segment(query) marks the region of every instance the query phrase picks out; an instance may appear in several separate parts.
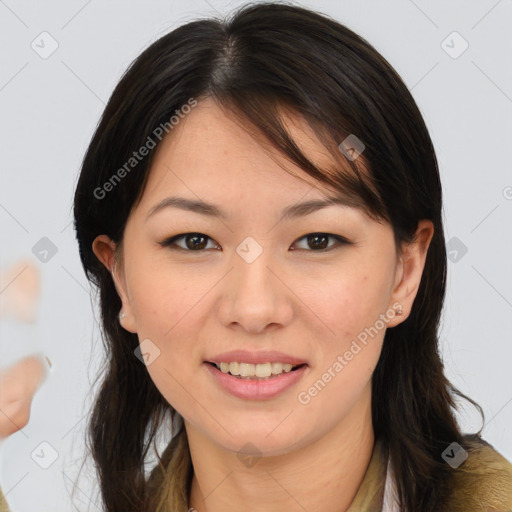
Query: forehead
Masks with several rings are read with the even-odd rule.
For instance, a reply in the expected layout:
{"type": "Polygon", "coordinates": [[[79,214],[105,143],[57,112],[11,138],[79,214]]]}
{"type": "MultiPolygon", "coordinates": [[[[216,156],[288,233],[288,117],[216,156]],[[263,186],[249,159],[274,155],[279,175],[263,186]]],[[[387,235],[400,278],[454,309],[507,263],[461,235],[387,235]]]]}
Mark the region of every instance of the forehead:
{"type": "MultiPolygon", "coordinates": [[[[165,190],[177,190],[201,197],[207,192],[211,195],[233,196],[240,201],[245,196],[263,192],[269,199],[288,196],[296,200],[307,194],[308,199],[321,198],[340,193],[315,180],[295,164],[286,159],[284,155],[261,137],[256,136],[236,118],[228,114],[211,99],[206,99],[199,102],[172,130],[159,145],[154,154],[144,197],[159,195],[165,190]],[[284,171],[285,167],[292,175],[284,171]]],[[[282,118],[286,128],[297,145],[315,165],[324,166],[332,165],[332,158],[304,120],[288,112],[284,112],[282,118]]]]}

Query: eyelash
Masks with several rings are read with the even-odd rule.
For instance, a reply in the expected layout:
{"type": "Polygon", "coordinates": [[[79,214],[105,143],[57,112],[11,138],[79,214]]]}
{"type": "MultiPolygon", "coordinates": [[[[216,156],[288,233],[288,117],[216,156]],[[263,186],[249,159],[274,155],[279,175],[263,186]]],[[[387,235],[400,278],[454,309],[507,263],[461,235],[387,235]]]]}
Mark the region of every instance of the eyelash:
{"type": "MultiPolygon", "coordinates": [[[[204,252],[205,249],[196,250],[180,247],[175,244],[178,240],[186,238],[188,236],[198,236],[213,241],[213,239],[205,234],[196,232],[190,232],[177,235],[168,238],[158,243],[161,246],[173,250],[179,250],[187,252],[204,252]]],[[[341,236],[328,233],[318,232],[312,232],[300,237],[297,241],[304,239],[311,236],[321,236],[333,239],[337,242],[336,243],[326,248],[317,250],[299,249],[301,251],[325,253],[333,249],[339,248],[344,245],[352,245],[352,242],[341,236]]]]}

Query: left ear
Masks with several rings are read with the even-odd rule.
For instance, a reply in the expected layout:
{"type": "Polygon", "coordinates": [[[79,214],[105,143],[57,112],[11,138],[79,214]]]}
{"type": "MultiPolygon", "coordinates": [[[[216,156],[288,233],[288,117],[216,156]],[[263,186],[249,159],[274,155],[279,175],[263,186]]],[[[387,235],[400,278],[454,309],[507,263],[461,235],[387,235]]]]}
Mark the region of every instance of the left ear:
{"type": "Polygon", "coordinates": [[[398,261],[395,272],[395,281],[389,307],[395,310],[402,309],[403,315],[397,315],[388,322],[388,327],[394,327],[406,319],[411,311],[413,303],[418,291],[425,264],[428,249],[434,233],[434,227],[432,221],[428,219],[423,219],[418,222],[418,226],[416,231],[414,241],[406,244],[403,248],[403,252],[398,261]]]}

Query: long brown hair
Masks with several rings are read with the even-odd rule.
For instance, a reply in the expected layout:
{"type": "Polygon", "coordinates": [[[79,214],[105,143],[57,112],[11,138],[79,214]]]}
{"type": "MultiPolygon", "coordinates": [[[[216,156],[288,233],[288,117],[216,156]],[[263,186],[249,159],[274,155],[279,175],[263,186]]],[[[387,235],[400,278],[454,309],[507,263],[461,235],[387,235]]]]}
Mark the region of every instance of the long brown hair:
{"type": "Polygon", "coordinates": [[[420,219],[431,219],[435,230],[428,252],[419,290],[407,320],[386,332],[381,356],[372,378],[372,414],[375,434],[389,449],[402,511],[439,511],[450,487],[450,468],[440,456],[451,442],[465,443],[454,416],[456,396],[464,397],[445,377],[438,345],[438,330],[445,294],[447,263],[442,217],[442,189],[433,144],[415,101],[395,70],[368,42],[338,22],[307,9],[281,3],[257,3],[244,6],[226,20],[208,19],[189,22],[157,40],[131,64],[112,94],[85,155],[75,195],[74,216],[81,261],[89,280],[99,288],[106,365],[89,424],[90,449],[96,463],[105,508],[108,512],[174,510],[173,503],[185,503],[190,484],[191,470],[184,428],[177,426],[175,438],[160,461],[169,477],[146,479],[144,466],[150,446],[168,414],[176,420],[177,415],[155,387],[144,365],[133,355],[139,341],[136,335],[121,328],[117,319],[121,303],[110,274],[91,251],[93,239],[103,233],[120,245],[126,220],[143,193],[154,150],[108,189],[104,186],[149,137],[191,99],[213,98],[256,136],[269,143],[314,178],[346,195],[376,219],[384,219],[392,225],[398,249],[401,243],[411,241],[420,219]],[[283,106],[306,119],[339,164],[331,169],[320,169],[306,158],[284,128],[280,110],[283,106]],[[337,146],[351,133],[365,144],[364,159],[352,161],[337,146]]]}

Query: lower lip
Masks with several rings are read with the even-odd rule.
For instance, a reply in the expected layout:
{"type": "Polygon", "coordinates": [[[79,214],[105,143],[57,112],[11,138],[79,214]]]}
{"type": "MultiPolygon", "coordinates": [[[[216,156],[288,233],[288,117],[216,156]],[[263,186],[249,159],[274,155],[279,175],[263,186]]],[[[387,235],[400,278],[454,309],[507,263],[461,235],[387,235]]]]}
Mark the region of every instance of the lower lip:
{"type": "Polygon", "coordinates": [[[213,365],[207,363],[203,363],[219,385],[226,391],[235,396],[242,399],[259,400],[263,400],[273,398],[288,389],[301,379],[307,369],[307,365],[302,366],[296,370],[285,373],[266,379],[261,380],[255,379],[241,379],[222,372],[213,365]]]}

